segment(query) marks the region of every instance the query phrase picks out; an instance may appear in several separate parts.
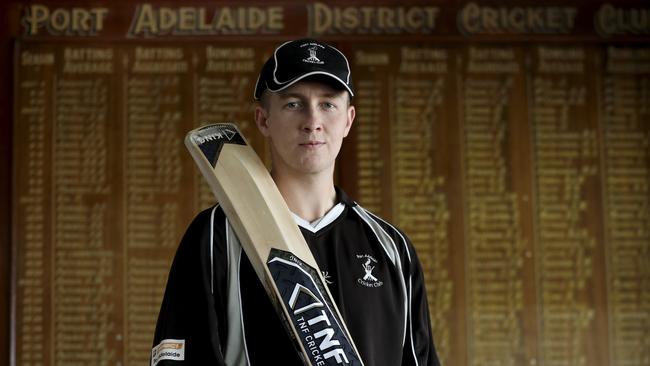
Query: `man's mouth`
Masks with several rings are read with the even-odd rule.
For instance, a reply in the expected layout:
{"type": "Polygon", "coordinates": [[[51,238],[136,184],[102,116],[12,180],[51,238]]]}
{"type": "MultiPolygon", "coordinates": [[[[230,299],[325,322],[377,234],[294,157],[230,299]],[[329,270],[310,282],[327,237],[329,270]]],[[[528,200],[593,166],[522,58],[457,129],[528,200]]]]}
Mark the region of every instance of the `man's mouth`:
{"type": "Polygon", "coordinates": [[[325,144],[324,142],[320,141],[306,141],[308,142],[300,143],[300,146],[311,147],[317,147],[325,144]]]}

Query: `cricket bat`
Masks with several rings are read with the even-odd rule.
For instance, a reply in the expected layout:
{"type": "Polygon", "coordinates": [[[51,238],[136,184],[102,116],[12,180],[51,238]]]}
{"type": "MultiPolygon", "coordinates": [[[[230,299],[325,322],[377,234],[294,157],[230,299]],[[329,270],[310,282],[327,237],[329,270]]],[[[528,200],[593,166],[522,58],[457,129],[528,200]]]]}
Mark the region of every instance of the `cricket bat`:
{"type": "Polygon", "coordinates": [[[185,144],[224,211],[241,243],[244,250],[266,290],[287,331],[291,336],[304,364],[312,366],[347,365],[363,365],[362,361],[311,252],[280,193],[265,166],[234,124],[222,123],[209,125],[190,131],[185,138],[185,144]]]}

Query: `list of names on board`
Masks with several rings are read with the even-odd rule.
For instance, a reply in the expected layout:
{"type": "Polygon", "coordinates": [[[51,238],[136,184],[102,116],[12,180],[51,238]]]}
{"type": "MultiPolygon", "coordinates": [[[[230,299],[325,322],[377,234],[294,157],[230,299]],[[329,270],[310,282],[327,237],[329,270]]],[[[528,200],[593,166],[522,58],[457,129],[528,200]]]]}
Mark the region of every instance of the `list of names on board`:
{"type": "Polygon", "coordinates": [[[383,214],[388,210],[389,204],[388,200],[390,187],[390,162],[386,149],[388,138],[388,132],[380,127],[389,123],[388,111],[389,105],[385,102],[388,94],[388,76],[391,63],[390,54],[370,49],[356,49],[354,53],[353,63],[355,79],[356,96],[354,102],[356,108],[355,127],[357,131],[357,140],[356,145],[358,200],[370,211],[383,214]]]}
{"type": "Polygon", "coordinates": [[[195,66],[215,53],[211,46],[195,47],[177,45],[68,46],[51,47],[40,44],[23,44],[18,51],[21,62],[17,67],[17,111],[16,124],[17,166],[30,166],[17,174],[16,237],[21,244],[17,249],[17,316],[16,339],[18,364],[124,363],[134,365],[148,362],[154,328],[170,264],[183,231],[200,205],[211,205],[215,200],[198,201],[190,188],[200,179],[183,145],[184,133],[200,124],[195,117],[229,119],[250,133],[252,127],[243,122],[248,114],[252,115],[250,91],[255,81],[252,75],[262,56],[245,54],[256,66],[248,66],[243,77],[228,73],[227,85],[208,71],[221,67],[213,62],[203,69],[195,66]],[[206,113],[216,100],[219,114],[206,113]],[[222,112],[242,110],[238,116],[222,112]],[[209,98],[220,91],[224,98],[209,98]]]}
{"type": "Polygon", "coordinates": [[[641,49],[611,47],[607,49],[603,85],[604,165],[606,172],[606,237],[608,241],[608,276],[607,283],[609,287],[610,335],[611,365],[645,365],[650,359],[650,346],[648,334],[650,327],[650,274],[647,267],[650,262],[650,226],[650,115],[650,49],[641,49]]]}
{"type": "Polygon", "coordinates": [[[191,166],[183,164],[185,152],[182,142],[182,135],[191,125],[191,109],[187,107],[191,101],[187,92],[192,89],[190,73],[191,54],[184,47],[138,46],[122,52],[120,60],[125,70],[122,76],[124,118],[125,168],[124,172],[125,216],[125,232],[124,271],[126,288],[124,305],[127,319],[124,330],[125,344],[125,359],[134,364],[147,362],[151,346],[151,340],[169,266],[169,260],[174,252],[185,221],[185,214],[191,212],[192,202],[185,194],[187,172],[191,172],[191,166]]]}
{"type": "MultiPolygon", "coordinates": [[[[390,139],[392,175],[392,218],[408,234],[420,256],[427,287],[427,293],[431,303],[429,310],[434,323],[434,334],[441,339],[448,339],[450,330],[453,326],[448,318],[452,305],[453,284],[449,277],[448,265],[450,254],[448,231],[449,216],[447,197],[444,187],[445,179],[436,162],[435,135],[441,132],[444,121],[441,117],[446,97],[445,92],[449,79],[447,73],[454,59],[446,49],[405,47],[399,47],[399,70],[391,76],[391,104],[390,139]]],[[[450,355],[443,351],[440,356],[446,360],[450,355]]]]}
{"type": "Polygon", "coordinates": [[[54,51],[50,48],[43,48],[37,51],[22,52],[18,67],[30,73],[15,82],[16,99],[19,100],[16,110],[16,123],[22,127],[15,132],[15,140],[23,144],[24,150],[22,165],[29,168],[18,170],[15,179],[20,184],[16,192],[17,200],[14,205],[15,224],[18,229],[15,237],[21,247],[16,254],[16,341],[17,363],[22,364],[44,364],[47,359],[44,354],[50,352],[51,314],[49,310],[51,303],[51,284],[49,280],[51,268],[51,228],[50,211],[51,181],[50,177],[51,165],[46,157],[50,156],[52,127],[51,123],[53,79],[45,76],[51,74],[55,63],[54,51]]]}
{"type": "Polygon", "coordinates": [[[116,335],[121,317],[119,298],[121,284],[112,281],[121,266],[116,257],[120,254],[119,238],[110,228],[110,221],[119,209],[119,202],[111,198],[117,188],[111,178],[115,173],[113,164],[119,155],[110,150],[115,135],[109,132],[116,113],[111,106],[115,94],[110,81],[115,62],[113,49],[107,48],[65,47],[63,51],[63,68],[52,75],[53,88],[51,94],[53,101],[52,139],[53,147],[52,165],[53,229],[52,257],[53,299],[52,310],[54,314],[53,345],[55,363],[61,364],[114,362],[120,358],[116,344],[120,341],[116,335]]]}
{"type": "Polygon", "coordinates": [[[591,118],[589,105],[595,105],[596,86],[588,84],[594,80],[585,76],[594,73],[594,58],[590,49],[538,47],[532,81],[533,87],[532,97],[535,156],[535,176],[537,196],[537,266],[540,298],[542,331],[541,358],[552,365],[562,361],[572,365],[592,365],[603,361],[604,355],[591,347],[601,335],[594,327],[596,317],[595,306],[582,300],[587,296],[597,298],[599,289],[593,269],[601,263],[598,257],[598,226],[600,221],[598,147],[596,120],[591,118]]]}
{"type": "Polygon", "coordinates": [[[525,93],[524,64],[521,50],[504,47],[470,47],[467,51],[462,85],[463,137],[465,156],[466,214],[467,236],[466,245],[469,307],[468,320],[471,337],[468,345],[470,365],[500,364],[505,365],[528,363],[523,325],[524,311],[524,274],[530,259],[526,254],[526,236],[521,225],[526,213],[521,211],[519,201],[527,199],[527,191],[519,187],[520,168],[513,163],[514,156],[509,151],[524,149],[517,132],[526,116],[525,101],[522,97],[525,93]]]}
{"type": "MultiPolygon", "coordinates": [[[[438,353],[444,365],[648,365],[648,303],[650,139],[650,54],[647,48],[551,45],[435,45],[425,42],[349,44],[343,41],[338,44],[349,57],[355,91],[356,119],[335,171],[345,190],[364,207],[396,224],[412,241],[423,268],[431,322],[438,353]]],[[[186,131],[210,122],[234,122],[268,164],[268,146],[254,124],[255,106],[251,96],[261,64],[271,55],[274,43],[257,40],[253,42],[134,42],[102,43],[33,41],[17,43],[15,91],[13,233],[15,240],[15,344],[17,365],[117,364],[132,365],[148,363],[155,323],[171,261],[183,232],[196,213],[216,202],[182,144],[186,131]]]]}

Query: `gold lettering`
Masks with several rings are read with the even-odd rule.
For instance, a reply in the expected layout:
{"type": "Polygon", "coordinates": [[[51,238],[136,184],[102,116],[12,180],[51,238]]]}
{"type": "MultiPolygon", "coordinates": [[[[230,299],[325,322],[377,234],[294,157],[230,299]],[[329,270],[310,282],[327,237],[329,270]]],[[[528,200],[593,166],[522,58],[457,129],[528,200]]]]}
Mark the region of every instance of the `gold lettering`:
{"type": "Polygon", "coordinates": [[[359,19],[360,18],[355,15],[357,14],[356,9],[352,8],[347,8],[342,11],[342,27],[346,29],[353,29],[358,28],[359,24],[359,19]]]}
{"type": "Polygon", "coordinates": [[[409,9],[406,15],[406,23],[405,27],[413,29],[420,28],[423,26],[424,18],[421,13],[418,12],[413,9],[409,9]]]}
{"type": "Polygon", "coordinates": [[[541,47],[537,50],[540,58],[550,59],[583,60],[585,56],[583,49],[557,48],[541,47]]]}
{"type": "Polygon", "coordinates": [[[254,29],[259,29],[263,27],[265,19],[264,12],[260,8],[256,8],[254,7],[250,9],[249,29],[253,30],[254,29]]]}
{"type": "Polygon", "coordinates": [[[650,8],[616,8],[610,4],[603,4],[595,16],[595,22],[597,31],[604,36],[608,36],[618,34],[650,34],[650,8]]]}
{"type": "Polygon", "coordinates": [[[563,20],[562,13],[556,8],[553,7],[548,9],[548,16],[547,18],[549,27],[554,28],[560,28],[563,26],[562,22],[563,20]]]}
{"type": "Polygon", "coordinates": [[[62,8],[58,8],[51,11],[47,6],[35,4],[26,8],[26,12],[21,21],[25,29],[25,34],[30,35],[37,35],[41,28],[45,28],[50,34],[57,35],[95,35],[103,29],[103,20],[108,13],[107,8],[95,8],[89,9],[76,7],[71,9],[62,8]]]}
{"type": "Polygon", "coordinates": [[[380,7],[377,11],[378,20],[378,24],[379,28],[393,28],[395,27],[394,18],[394,13],[390,11],[392,10],[390,8],[384,7],[380,7]]]}
{"type": "Polygon", "coordinates": [[[372,25],[371,20],[375,11],[375,8],[369,7],[362,7],[361,10],[363,22],[363,28],[366,29],[371,29],[372,25]]]}
{"type": "Polygon", "coordinates": [[[193,31],[196,27],[196,17],[197,13],[196,8],[185,7],[181,7],[179,11],[179,30],[182,32],[189,32],[193,31]]]}
{"type": "Polygon", "coordinates": [[[498,28],[498,14],[496,10],[491,8],[485,8],[485,9],[483,13],[483,21],[485,28],[490,29],[494,29],[498,28]]]}
{"type": "Polygon", "coordinates": [[[85,61],[77,62],[73,62],[65,61],[63,71],[65,73],[82,73],[105,74],[109,74],[113,72],[113,66],[111,62],[91,62],[85,61]]]}
{"type": "Polygon", "coordinates": [[[514,28],[519,29],[524,29],[525,27],[525,19],[524,10],[525,9],[517,7],[519,8],[514,8],[510,13],[505,15],[508,17],[508,21],[514,28]]]}
{"type": "Polygon", "coordinates": [[[340,33],[344,34],[355,33],[359,34],[380,33],[388,34],[411,33],[430,33],[435,27],[439,9],[435,7],[388,7],[384,6],[378,7],[365,6],[361,7],[331,7],[325,4],[317,2],[309,6],[310,22],[309,28],[311,33],[315,35],[340,33]]]}
{"type": "Polygon", "coordinates": [[[241,29],[245,29],[248,28],[247,19],[246,15],[247,15],[248,12],[243,10],[244,9],[238,9],[237,12],[237,24],[239,24],[239,28],[241,29]]]}
{"type": "Polygon", "coordinates": [[[148,62],[140,61],[135,61],[131,71],[138,73],[183,73],[188,71],[188,63],[184,61],[146,61],[148,62]]]}
{"type": "Polygon", "coordinates": [[[76,51],[76,49],[66,48],[64,50],[64,59],[67,60],[78,59],[80,58],[75,51],[76,51]]]}
{"type": "Polygon", "coordinates": [[[66,47],[64,50],[64,61],[63,73],[109,73],[113,71],[113,49],[91,48],[76,48],[66,47]]]}
{"type": "Polygon", "coordinates": [[[27,8],[27,15],[23,19],[29,26],[27,34],[31,35],[36,35],[40,26],[46,22],[49,17],[49,8],[45,6],[36,4],[38,5],[32,5],[27,8]]]}
{"type": "Polygon", "coordinates": [[[266,8],[254,7],[222,7],[215,10],[211,19],[203,7],[187,7],[173,8],[167,7],[155,8],[150,4],[144,4],[138,8],[128,34],[130,36],[144,35],[149,36],[172,34],[218,34],[222,33],[233,34],[248,34],[256,32],[262,33],[275,32],[284,29],[284,7],[270,7],[266,8]]]}
{"type": "Polygon", "coordinates": [[[32,65],[54,65],[54,53],[32,53],[28,51],[21,52],[21,65],[25,66],[32,65]]]}
{"type": "Polygon", "coordinates": [[[159,10],[159,23],[157,27],[155,27],[159,30],[155,33],[159,32],[163,34],[170,32],[176,25],[178,20],[176,12],[172,9],[164,7],[159,10]]]}
{"type": "Polygon", "coordinates": [[[147,35],[152,34],[158,34],[158,24],[155,16],[153,13],[153,8],[150,4],[146,3],[142,5],[139,5],[136,11],[137,14],[132,23],[128,34],[138,34],[143,33],[147,35]]]}
{"type": "Polygon", "coordinates": [[[145,47],[136,47],[135,54],[136,60],[181,60],[184,56],[182,48],[167,48],[145,47]]]}
{"type": "Polygon", "coordinates": [[[575,18],[577,14],[577,9],[575,8],[568,7],[566,8],[562,8],[565,14],[566,22],[566,27],[567,31],[573,29],[575,24],[575,18]]]}
{"type": "Polygon", "coordinates": [[[544,23],[543,17],[541,12],[528,12],[528,25],[534,29],[538,29],[543,27],[544,23]]]}
{"type": "Polygon", "coordinates": [[[226,29],[231,30],[235,30],[235,23],[232,14],[231,10],[228,8],[223,8],[219,13],[215,26],[217,29],[226,30],[226,29]]]}
{"type": "Polygon", "coordinates": [[[97,8],[87,9],[78,7],[70,9],[62,8],[58,8],[51,12],[47,6],[35,4],[27,7],[21,22],[25,28],[25,35],[36,36],[41,28],[45,28],[50,34],[59,35],[94,35],[103,29],[104,19],[108,13],[108,9],[104,8],[97,8]]]}
{"type": "Polygon", "coordinates": [[[402,60],[412,60],[425,61],[442,60],[446,60],[448,57],[447,51],[440,49],[421,48],[401,47],[401,56],[402,60]]]}
{"type": "Polygon", "coordinates": [[[267,7],[268,15],[268,29],[272,31],[279,31],[284,29],[283,15],[284,15],[282,7],[267,7]]]}
{"type": "Polygon", "coordinates": [[[246,59],[250,59],[254,58],[255,54],[253,48],[219,48],[211,46],[206,47],[206,57],[210,59],[226,59],[233,60],[246,59]]]}
{"type": "Polygon", "coordinates": [[[385,53],[370,53],[363,51],[355,51],[355,64],[360,65],[368,66],[375,65],[388,65],[390,61],[389,55],[385,53]]]}
{"type": "Polygon", "coordinates": [[[209,24],[205,22],[206,18],[205,10],[204,8],[200,8],[198,17],[199,23],[198,29],[202,32],[206,32],[210,30],[210,24],[209,24]]]}
{"type": "Polygon", "coordinates": [[[94,8],[89,11],[92,15],[91,19],[93,19],[95,23],[95,32],[100,33],[103,29],[103,22],[104,18],[108,15],[108,9],[106,8],[94,8]]]}
{"type": "Polygon", "coordinates": [[[327,32],[327,30],[331,28],[332,16],[331,12],[328,6],[324,4],[316,2],[309,9],[310,18],[310,22],[312,26],[312,32],[316,34],[323,34],[327,32]]]}
{"type": "Polygon", "coordinates": [[[459,17],[462,21],[460,25],[461,31],[465,33],[470,34],[478,33],[481,28],[480,13],[480,9],[478,5],[474,3],[469,3],[462,9],[460,17],[459,17]]]}
{"type": "Polygon", "coordinates": [[[440,9],[436,7],[425,7],[424,10],[425,14],[424,19],[426,20],[425,24],[425,28],[433,30],[436,26],[436,20],[439,14],[440,9]]]}
{"type": "Polygon", "coordinates": [[[255,65],[253,61],[220,61],[208,60],[206,67],[206,71],[217,72],[255,72],[255,65]]]}
{"type": "Polygon", "coordinates": [[[606,36],[615,33],[616,29],[616,25],[615,16],[612,15],[615,13],[615,8],[609,4],[604,4],[599,10],[596,16],[597,18],[596,27],[600,33],[606,36]]]}
{"type": "Polygon", "coordinates": [[[76,8],[72,8],[72,25],[73,29],[90,29],[91,24],[90,23],[90,13],[84,9],[76,8]]]}
{"type": "Polygon", "coordinates": [[[53,29],[59,33],[63,33],[68,28],[70,20],[69,13],[64,9],[60,8],[55,10],[52,14],[50,21],[50,25],[53,29]]]}
{"type": "Polygon", "coordinates": [[[466,34],[522,33],[568,33],[573,29],[577,10],[573,7],[500,7],[480,6],[475,3],[469,3],[461,10],[458,24],[460,31],[466,34]]]}

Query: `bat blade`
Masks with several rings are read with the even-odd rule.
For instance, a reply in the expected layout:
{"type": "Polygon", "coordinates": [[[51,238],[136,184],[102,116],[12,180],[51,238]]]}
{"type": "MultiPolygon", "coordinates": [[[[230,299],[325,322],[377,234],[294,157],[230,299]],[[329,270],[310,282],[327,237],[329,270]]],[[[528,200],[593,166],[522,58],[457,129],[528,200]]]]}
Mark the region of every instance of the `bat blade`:
{"type": "Polygon", "coordinates": [[[311,252],[295,222],[284,200],[263,163],[234,124],[222,123],[205,126],[189,132],[185,139],[185,144],[228,218],[248,257],[291,337],[305,365],[316,366],[340,365],[363,365],[362,361],[311,252]]]}

